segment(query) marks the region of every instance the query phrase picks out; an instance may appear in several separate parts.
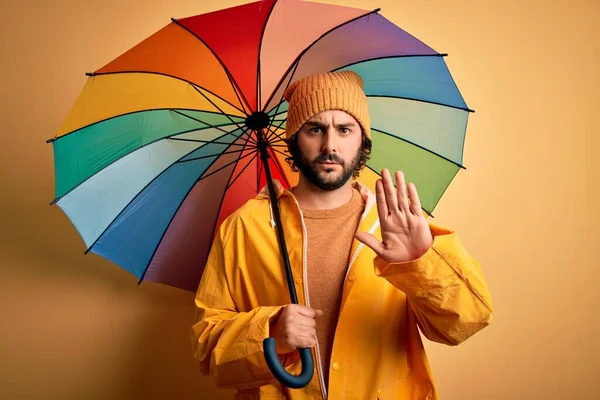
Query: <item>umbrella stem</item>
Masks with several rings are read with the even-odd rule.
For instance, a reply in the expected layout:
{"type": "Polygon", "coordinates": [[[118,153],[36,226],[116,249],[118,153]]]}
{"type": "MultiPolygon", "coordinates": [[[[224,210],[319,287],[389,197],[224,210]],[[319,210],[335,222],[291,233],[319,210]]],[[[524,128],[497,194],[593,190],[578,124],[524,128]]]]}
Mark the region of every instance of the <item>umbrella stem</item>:
{"type": "MultiPolygon", "coordinates": [[[[314,372],[314,363],[311,348],[299,348],[299,352],[302,366],[302,370],[300,374],[296,376],[288,373],[282,365],[277,353],[275,339],[268,337],[263,342],[264,354],[266,362],[271,372],[276,379],[288,387],[293,388],[301,388],[307,386],[312,379],[314,372]]],[[[262,129],[257,129],[258,139],[258,147],[265,170],[271,205],[274,214],[278,240],[281,252],[292,304],[298,304],[298,300],[294,284],[293,276],[284,235],[276,194],[271,174],[269,163],[270,156],[268,150],[269,144],[262,129]]]]}
{"type": "Polygon", "coordinates": [[[269,160],[270,156],[268,152],[268,147],[269,145],[264,135],[261,129],[259,134],[258,147],[265,170],[267,183],[270,197],[271,206],[273,210],[278,239],[283,261],[288,287],[290,294],[292,304],[298,304],[298,300],[293,278],[293,274],[291,268],[284,234],[275,190],[270,169],[269,160]]]}

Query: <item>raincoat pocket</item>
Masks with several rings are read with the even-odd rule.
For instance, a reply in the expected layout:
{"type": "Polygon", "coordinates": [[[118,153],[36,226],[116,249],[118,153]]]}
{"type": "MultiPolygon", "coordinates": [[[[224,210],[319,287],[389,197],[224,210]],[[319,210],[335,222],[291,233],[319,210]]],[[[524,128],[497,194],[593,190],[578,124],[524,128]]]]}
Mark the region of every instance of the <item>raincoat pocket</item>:
{"type": "Polygon", "coordinates": [[[378,391],[377,400],[433,400],[433,386],[428,382],[419,382],[409,379],[402,379],[404,380],[397,381],[390,386],[378,391]]]}

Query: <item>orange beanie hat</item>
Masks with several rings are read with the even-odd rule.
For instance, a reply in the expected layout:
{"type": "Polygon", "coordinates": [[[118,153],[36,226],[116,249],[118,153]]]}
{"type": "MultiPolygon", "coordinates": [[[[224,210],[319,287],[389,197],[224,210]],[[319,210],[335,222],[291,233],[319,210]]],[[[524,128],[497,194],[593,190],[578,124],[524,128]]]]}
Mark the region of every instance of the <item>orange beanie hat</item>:
{"type": "Polygon", "coordinates": [[[293,82],[284,93],[284,97],[289,103],[286,130],[286,138],[291,138],[302,126],[306,121],[315,115],[328,110],[341,110],[353,116],[361,126],[365,134],[370,138],[370,119],[368,108],[367,98],[363,90],[364,83],[361,77],[354,71],[345,70],[341,71],[324,73],[311,76],[293,82]]]}

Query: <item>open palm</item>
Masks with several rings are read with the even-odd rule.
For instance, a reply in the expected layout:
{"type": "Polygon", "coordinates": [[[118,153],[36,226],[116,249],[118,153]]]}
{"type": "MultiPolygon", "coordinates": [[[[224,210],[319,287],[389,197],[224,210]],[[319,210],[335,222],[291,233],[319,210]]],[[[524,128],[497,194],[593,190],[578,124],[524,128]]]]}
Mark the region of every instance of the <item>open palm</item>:
{"type": "Polygon", "coordinates": [[[355,237],[366,245],[372,248],[378,256],[390,263],[395,263],[415,260],[428,251],[434,241],[428,224],[422,212],[420,202],[416,188],[412,183],[406,185],[404,175],[400,170],[395,173],[397,188],[393,185],[390,173],[387,169],[382,169],[381,179],[376,182],[376,194],[381,230],[382,239],[381,243],[374,235],[364,232],[357,232],[355,237]]]}

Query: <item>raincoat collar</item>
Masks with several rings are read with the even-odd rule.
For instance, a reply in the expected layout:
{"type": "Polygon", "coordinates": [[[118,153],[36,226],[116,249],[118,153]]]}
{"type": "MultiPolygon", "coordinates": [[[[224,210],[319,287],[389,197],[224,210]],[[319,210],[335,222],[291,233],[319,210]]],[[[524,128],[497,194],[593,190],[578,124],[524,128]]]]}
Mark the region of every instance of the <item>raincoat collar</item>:
{"type": "MultiPolygon", "coordinates": [[[[359,191],[366,204],[364,209],[370,209],[375,202],[375,196],[369,188],[363,184],[355,180],[352,184],[352,187],[359,191]]],[[[273,182],[277,198],[278,199],[283,196],[294,196],[289,190],[285,190],[278,179],[273,179],[273,182]]],[[[269,199],[269,194],[268,185],[265,185],[256,196],[257,199],[269,199]]]]}

